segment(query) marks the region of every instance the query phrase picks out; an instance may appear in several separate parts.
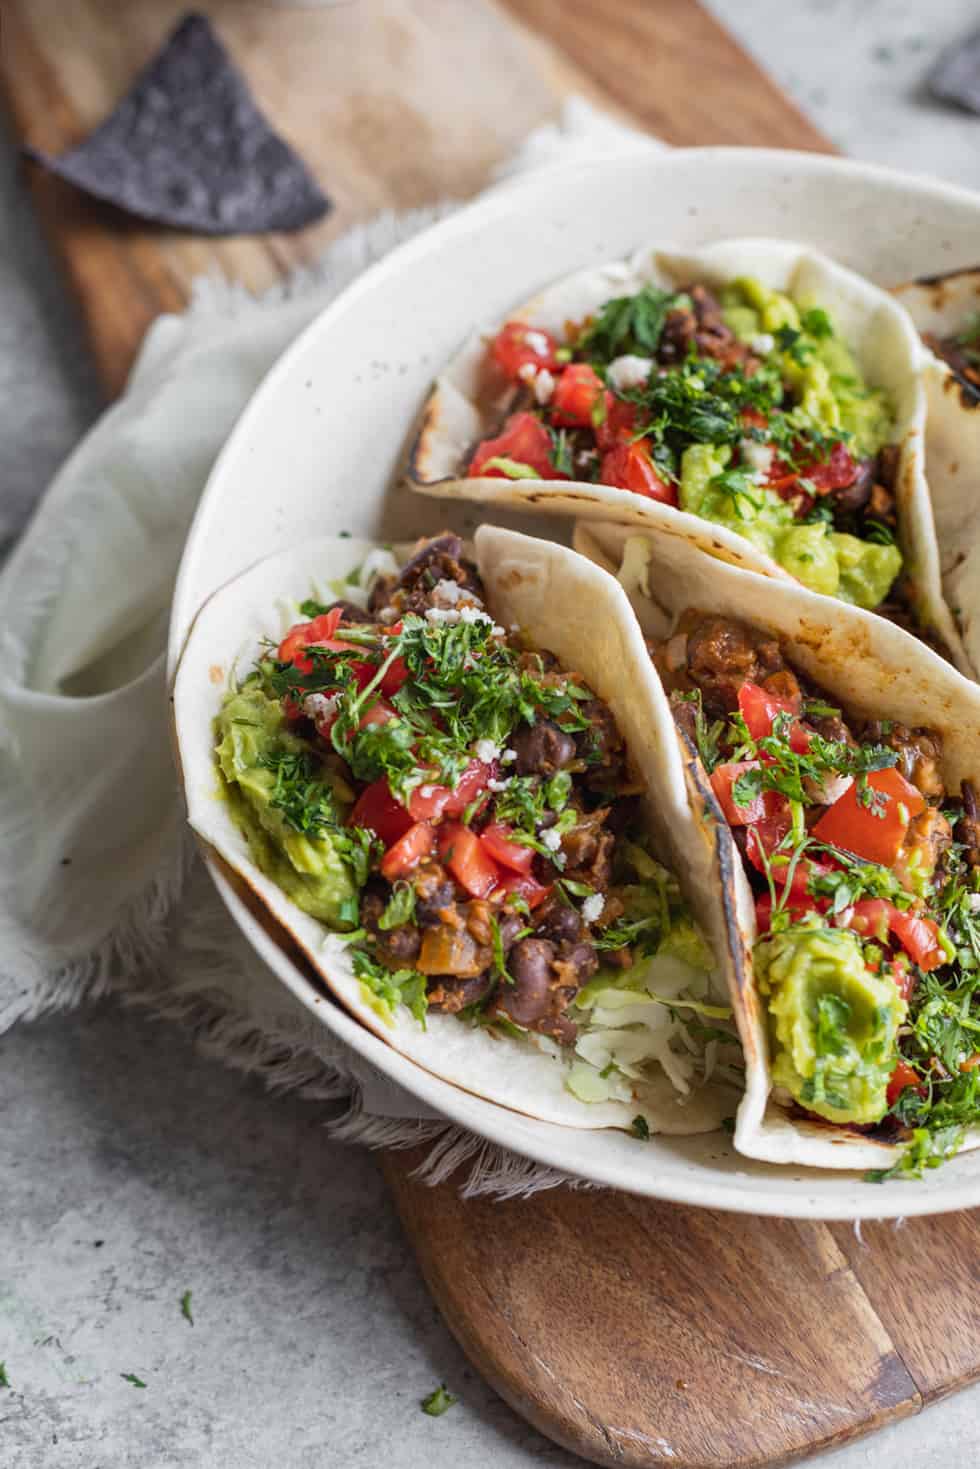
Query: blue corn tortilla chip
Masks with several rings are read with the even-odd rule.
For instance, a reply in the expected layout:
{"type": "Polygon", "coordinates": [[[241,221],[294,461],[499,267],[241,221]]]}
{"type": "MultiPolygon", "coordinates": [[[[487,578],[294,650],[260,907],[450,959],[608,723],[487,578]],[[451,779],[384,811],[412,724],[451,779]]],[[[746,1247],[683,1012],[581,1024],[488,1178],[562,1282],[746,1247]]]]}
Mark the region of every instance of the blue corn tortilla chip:
{"type": "Polygon", "coordinates": [[[271,128],[253,101],[246,83],[204,16],[189,13],[113,112],[86,140],[55,158],[28,147],[27,156],[87,193],[140,218],[195,233],[225,235],[295,230],[323,217],[331,205],[302,161],[271,128]]]}
{"type": "Polygon", "coordinates": [[[938,100],[953,104],[975,113],[980,113],[980,31],[975,31],[965,38],[948,47],[940,56],[928,77],[927,83],[929,92],[938,100]]]}

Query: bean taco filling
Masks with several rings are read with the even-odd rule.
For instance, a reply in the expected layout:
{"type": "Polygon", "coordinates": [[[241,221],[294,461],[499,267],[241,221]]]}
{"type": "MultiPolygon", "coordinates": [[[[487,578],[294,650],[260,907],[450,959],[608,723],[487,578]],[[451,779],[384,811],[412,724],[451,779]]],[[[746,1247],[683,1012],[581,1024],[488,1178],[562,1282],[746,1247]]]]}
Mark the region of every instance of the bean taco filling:
{"type": "Polygon", "coordinates": [[[424,541],[401,568],[388,551],[374,552],[337,587],[338,601],[302,603],[301,618],[226,697],[216,724],[216,755],[225,794],[255,862],[303,910],[347,938],[349,957],[367,1003],[388,1023],[405,1009],[421,1027],[434,1011],[547,1050],[567,1066],[565,1086],[583,1102],[642,1099],[645,1080],[665,1074],[683,1096],[713,1076],[738,1080],[739,1052],[728,1008],[710,1002],[711,954],[691,920],[675,880],[651,852],[638,783],[611,712],[575,672],[492,618],[479,576],[455,535],[424,541]]]}
{"type": "Polygon", "coordinates": [[[933,332],[923,332],[923,339],[928,347],[948,365],[957,379],[975,399],[980,397],[980,312],[972,312],[963,322],[956,332],[944,336],[933,332]]]}
{"type": "Polygon", "coordinates": [[[914,1174],[956,1152],[967,1128],[980,1121],[980,828],[976,792],[966,780],[958,793],[945,789],[940,736],[885,720],[852,719],[788,664],[777,639],[730,618],[690,610],[652,654],[671,697],[676,722],[699,757],[742,857],[754,897],[758,933],[753,953],[756,979],[767,1009],[773,1081],[777,1096],[811,1116],[910,1144],[891,1172],[914,1174]]]}
{"type": "Polygon", "coordinates": [[[593,317],[566,325],[563,339],[519,320],[506,323],[488,347],[492,364],[519,392],[499,433],[477,444],[466,471],[472,477],[590,481],[631,491],[729,528],[755,544],[805,586],[865,608],[887,611],[903,562],[896,541],[895,483],[899,460],[892,410],[884,391],[866,384],[851,350],[820,303],[797,301],[748,277],[735,280],[716,295],[699,283],[671,292],[649,284],[636,294],[607,301],[593,317]]]}

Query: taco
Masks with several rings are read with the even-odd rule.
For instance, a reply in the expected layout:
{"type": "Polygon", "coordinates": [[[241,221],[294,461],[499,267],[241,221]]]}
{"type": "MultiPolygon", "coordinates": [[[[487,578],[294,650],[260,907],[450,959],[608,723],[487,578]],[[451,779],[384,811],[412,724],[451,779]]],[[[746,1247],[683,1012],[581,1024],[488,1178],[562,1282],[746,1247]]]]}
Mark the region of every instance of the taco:
{"type": "Polygon", "coordinates": [[[544,290],[496,329],[474,335],[439,379],[425,409],[408,468],[408,483],[425,493],[642,525],[675,526],[712,556],[892,617],[943,647],[964,671],[971,671],[942,592],[922,456],[924,354],[906,316],[886,292],[814,252],[785,242],[741,239],[685,254],[647,248],[625,263],[585,270],[544,290]]]}
{"type": "Polygon", "coordinates": [[[612,577],[566,548],[484,527],[469,560],[457,536],[440,534],[402,556],[348,539],[320,540],[263,561],[214,595],[198,614],[177,671],[174,693],[177,741],[190,823],[300,947],[334,996],[363,1023],[420,1066],[467,1090],[551,1123],[681,1133],[709,1132],[736,1109],[741,1076],[737,1037],[711,941],[724,953],[722,931],[701,935],[671,869],[706,882],[711,854],[687,806],[681,760],[667,721],[667,705],[624,593],[612,577]]]}
{"type": "Polygon", "coordinates": [[[976,479],[980,469],[980,267],[917,280],[897,288],[894,293],[910,315],[931,355],[923,372],[926,403],[925,460],[938,548],[941,580],[945,599],[956,617],[964,648],[974,668],[980,668],[980,517],[977,513],[976,479]]]}
{"type": "Polygon", "coordinates": [[[578,528],[576,544],[606,567],[619,569],[671,703],[694,805],[719,852],[737,1017],[746,1058],[746,1092],[737,1118],[736,1148],[768,1161],[915,1172],[980,1139],[980,688],[894,625],[859,609],[837,606],[800,587],[774,585],[753,572],[707,561],[694,545],[663,533],[592,524],[578,528]]]}

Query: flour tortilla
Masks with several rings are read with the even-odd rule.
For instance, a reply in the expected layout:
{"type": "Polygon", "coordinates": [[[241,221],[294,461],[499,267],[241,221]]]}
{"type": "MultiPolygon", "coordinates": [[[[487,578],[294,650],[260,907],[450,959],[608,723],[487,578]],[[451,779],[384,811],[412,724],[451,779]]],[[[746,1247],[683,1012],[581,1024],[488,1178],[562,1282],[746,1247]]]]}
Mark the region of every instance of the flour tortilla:
{"type": "MultiPolygon", "coordinates": [[[[959,624],[963,644],[974,669],[980,670],[980,421],[980,390],[958,377],[945,361],[929,353],[924,373],[926,402],[925,463],[936,534],[943,593],[959,624]]],[[[941,339],[955,335],[980,309],[980,266],[907,283],[893,293],[909,313],[917,330],[941,339]]]]}
{"type": "MultiPolygon", "coordinates": [[[[926,403],[923,376],[926,354],[907,317],[890,296],[867,280],[802,245],[767,239],[723,241],[686,254],[648,245],[625,262],[587,269],[554,284],[507,316],[563,336],[567,320],[580,321],[613,297],[634,293],[650,282],[671,290],[694,281],[718,288],[740,275],[752,275],[768,286],[827,309],[870,385],[886,389],[895,411],[895,440],[900,450],[896,487],[899,533],[912,604],[922,627],[932,629],[949,648],[958,668],[974,675],[943,593],[923,455],[926,403]]],[[[502,323],[474,333],[439,378],[427,402],[408,466],[408,484],[425,494],[475,500],[488,505],[663,528],[674,527],[709,555],[795,586],[795,579],[777,562],[733,530],[621,489],[576,481],[509,480],[465,477],[465,466],[474,444],[497,430],[515,393],[489,359],[487,344],[502,323]]]]}
{"type": "MultiPolygon", "coordinates": [[[[353,973],[344,940],[304,913],[252,862],[248,845],[222,796],[214,755],[213,723],[229,685],[249,672],[265,638],[276,642],[299,616],[297,602],[309,596],[331,601],[330,583],[361,563],[373,546],[352,539],[317,540],[262,561],[215,593],[198,613],[179,665],[174,690],[176,736],[189,820],[199,837],[242,878],[258,901],[298,945],[336,997],[366,1026],[419,1066],[472,1093],[546,1121],[580,1128],[627,1127],[641,1113],[652,1130],[683,1135],[713,1131],[739,1100],[730,1088],[708,1086],[682,1099],[663,1075],[632,1102],[582,1103],[565,1088],[566,1064],[532,1043],[492,1036],[445,1015],[430,1014],[425,1031],[404,1009],[386,1026],[367,1002],[353,973]]],[[[504,626],[519,624],[537,647],[553,652],[565,668],[577,670],[611,708],[644,783],[656,848],[677,872],[697,852],[705,868],[712,855],[687,803],[679,752],[670,730],[667,703],[624,593],[613,578],[567,548],[487,527],[477,532],[475,548],[491,611],[504,626]]],[[[727,978],[719,971],[717,996],[726,999],[727,978]]]]}
{"type": "MultiPolygon", "coordinates": [[[[943,773],[948,791],[956,793],[965,778],[980,782],[980,687],[958,673],[929,648],[880,616],[816,595],[797,585],[774,585],[757,573],[710,561],[686,538],[649,529],[642,532],[610,524],[592,523],[576,526],[575,547],[612,572],[622,570],[628,594],[644,634],[659,641],[670,635],[678,615],[687,607],[738,618],[779,638],[789,660],[837,700],[847,714],[930,727],[943,736],[943,773]],[[649,558],[645,575],[628,570],[638,566],[635,545],[623,569],[626,543],[638,538],[649,558]]],[[[765,1161],[837,1168],[866,1168],[893,1162],[901,1145],[883,1143],[831,1123],[813,1123],[792,1114],[772,1099],[765,1006],[754,981],[752,952],[757,930],[751,891],[735,844],[697,755],[679,736],[692,803],[716,852],[723,887],[701,888],[693,911],[703,927],[716,933],[720,921],[727,935],[732,996],[746,1059],[746,1090],[736,1118],[735,1146],[742,1154],[765,1161]]],[[[980,1127],[970,1134],[967,1147],[980,1146],[980,1127]]]]}

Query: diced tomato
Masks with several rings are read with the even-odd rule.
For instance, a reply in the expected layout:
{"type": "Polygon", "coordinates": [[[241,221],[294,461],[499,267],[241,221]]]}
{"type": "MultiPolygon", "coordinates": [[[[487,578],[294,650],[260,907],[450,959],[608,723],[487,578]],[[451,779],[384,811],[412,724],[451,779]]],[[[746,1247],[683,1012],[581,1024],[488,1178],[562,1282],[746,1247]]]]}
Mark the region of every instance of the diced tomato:
{"type": "Polygon", "coordinates": [[[382,778],[366,786],[356,801],[349,818],[349,825],[358,826],[374,831],[386,847],[397,841],[413,824],[413,816],[394,798],[386,778],[382,778]]]}
{"type": "Polygon", "coordinates": [[[553,336],[545,330],[531,326],[526,322],[512,321],[505,324],[492,342],[491,353],[496,363],[508,377],[516,380],[520,378],[520,368],[530,365],[536,369],[545,368],[552,370],[558,366],[557,356],[558,344],[553,336]]]}
{"type": "Polygon", "coordinates": [[[564,369],[558,378],[548,406],[552,422],[558,426],[591,427],[594,407],[605,391],[602,382],[591,366],[583,363],[573,363],[564,369]]]}
{"type": "Polygon", "coordinates": [[[446,816],[460,816],[474,800],[486,787],[489,780],[494,778],[497,768],[494,762],[488,763],[473,759],[454,786],[444,809],[446,816]]]}
{"type": "Polygon", "coordinates": [[[742,422],[746,427],[762,429],[768,427],[768,416],[756,408],[750,407],[743,407],[740,412],[740,417],[742,422]]]}
{"type": "Polygon", "coordinates": [[[508,869],[518,873],[527,874],[531,869],[534,853],[532,848],[512,840],[513,828],[505,824],[493,822],[487,825],[480,834],[480,840],[484,848],[497,863],[508,869]]]}
{"type": "Polygon", "coordinates": [[[434,850],[436,838],[434,830],[429,822],[415,822],[386,852],[380,863],[380,871],[382,876],[389,881],[393,881],[409,872],[434,850]]]}
{"type": "Polygon", "coordinates": [[[475,760],[470,762],[453,788],[430,782],[424,782],[413,791],[409,801],[408,811],[415,820],[437,820],[442,816],[460,816],[485,787],[494,774],[496,766],[475,760]]]}
{"type": "Polygon", "coordinates": [[[922,1092],[921,1079],[913,1067],[903,1060],[899,1060],[892,1073],[886,1091],[887,1106],[891,1107],[906,1088],[913,1087],[922,1092]]]}
{"type": "Polygon", "coordinates": [[[618,443],[603,454],[600,465],[600,482],[606,485],[623,488],[660,502],[676,506],[678,502],[677,487],[669,480],[664,478],[653,464],[648,440],[639,440],[629,443],[618,443]]]}
{"type": "Polygon", "coordinates": [[[764,873],[767,867],[760,853],[770,856],[790,830],[791,820],[789,804],[786,798],[776,791],[764,791],[761,797],[763,804],[763,816],[748,827],[746,849],[747,858],[757,870],[764,873]]]}
{"type": "Polygon", "coordinates": [[[736,762],[731,762],[717,766],[710,777],[713,790],[730,825],[744,825],[762,820],[765,814],[765,807],[762,793],[754,797],[747,806],[737,804],[731,791],[736,780],[747,771],[762,768],[758,759],[736,762]]]}
{"type": "Polygon", "coordinates": [[[285,718],[290,721],[295,721],[303,717],[304,713],[302,706],[293,699],[290,695],[285,695],[282,701],[282,705],[285,718]]]}
{"type": "Polygon", "coordinates": [[[437,821],[443,814],[451,794],[450,789],[443,785],[424,782],[412,791],[408,805],[408,810],[411,817],[416,820],[426,820],[437,821]]]}
{"type": "Polygon", "coordinates": [[[339,651],[356,649],[356,645],[334,637],[342,617],[342,609],[335,608],[307,622],[299,623],[290,628],[280,644],[277,653],[279,661],[292,663],[299,673],[313,672],[314,662],[301,651],[312,644],[339,651]]]}
{"type": "Polygon", "coordinates": [[[836,489],[845,488],[853,483],[857,475],[857,464],[843,443],[837,442],[826,460],[813,462],[800,471],[800,476],[806,478],[815,488],[818,495],[825,495],[836,489]]]}
{"type": "Polygon", "coordinates": [[[363,730],[372,725],[380,725],[385,724],[398,717],[395,710],[390,706],[384,698],[378,698],[366,711],[359,721],[359,729],[363,730]]]}
{"type": "MultiPolygon", "coordinates": [[[[791,900],[783,906],[792,922],[797,922],[810,912],[825,914],[829,907],[829,900],[806,897],[797,898],[791,890],[791,900]]],[[[766,892],[757,897],[755,901],[757,924],[760,933],[766,933],[770,930],[773,905],[772,893],[766,892]]]]}
{"type": "Polygon", "coordinates": [[[837,866],[832,860],[813,856],[798,857],[790,874],[791,852],[779,849],[780,843],[790,830],[791,823],[789,803],[785,797],[773,791],[765,791],[762,795],[765,813],[762,819],[747,827],[746,855],[750,863],[761,873],[769,872],[777,886],[785,888],[788,876],[790,896],[823,910],[830,905],[824,900],[812,900],[807,890],[812,879],[830,874],[837,866]]]}
{"type": "Polygon", "coordinates": [[[752,739],[757,741],[772,734],[774,720],[779,713],[798,715],[800,711],[800,702],[798,698],[776,695],[750,681],[745,681],[738,690],[739,708],[752,739]]]}
{"type": "Polygon", "coordinates": [[[552,442],[546,425],[530,411],[511,414],[499,436],[485,440],[478,445],[467,471],[468,477],[508,477],[500,467],[482,468],[490,459],[503,457],[531,469],[537,476],[547,479],[568,479],[567,475],[558,472],[551,459],[552,442]]]}
{"type": "Polygon", "coordinates": [[[380,689],[382,694],[388,698],[392,698],[399,690],[407,680],[409,676],[409,670],[405,660],[400,656],[396,656],[381,680],[380,689]]]}
{"type": "Polygon", "coordinates": [[[867,898],[857,901],[850,909],[846,926],[854,930],[864,939],[873,939],[884,944],[888,939],[890,915],[894,910],[893,905],[884,899],[867,898]]]}
{"type": "MultiPolygon", "coordinates": [[[[826,460],[813,460],[794,466],[779,457],[773,459],[766,486],[788,499],[805,492],[799,481],[806,480],[813,491],[806,495],[804,504],[799,507],[798,513],[805,513],[812,507],[814,496],[823,496],[836,489],[847,487],[854,482],[858,471],[858,465],[842,442],[837,442],[826,460]]],[[[804,446],[797,443],[793,449],[794,458],[798,460],[804,446]]]]}
{"type": "Polygon", "coordinates": [[[946,951],[940,940],[939,928],[933,920],[920,914],[893,909],[889,922],[891,930],[902,945],[915,965],[927,971],[937,968],[947,962],[946,951]]]}
{"type": "Polygon", "coordinates": [[[819,819],[811,832],[817,840],[840,847],[860,857],[887,867],[892,866],[904,841],[910,819],[925,809],[924,797],[894,766],[870,773],[867,777],[868,786],[885,800],[879,812],[877,802],[874,808],[861,804],[858,783],[853,783],[819,819]]]}
{"type": "Polygon", "coordinates": [[[455,821],[448,821],[439,828],[438,841],[440,857],[459,884],[475,898],[486,898],[499,885],[501,873],[497,864],[481,844],[480,840],[472,830],[455,821]]]}
{"type": "Polygon", "coordinates": [[[521,874],[504,870],[497,886],[491,895],[494,900],[504,903],[511,894],[524,900],[527,904],[529,909],[533,910],[543,902],[553,891],[553,884],[540,884],[531,874],[521,874]]]}
{"type": "Polygon", "coordinates": [[[615,397],[608,389],[605,395],[605,414],[601,422],[596,425],[596,442],[601,451],[609,450],[619,443],[629,443],[636,434],[637,405],[633,402],[615,397]]]}

